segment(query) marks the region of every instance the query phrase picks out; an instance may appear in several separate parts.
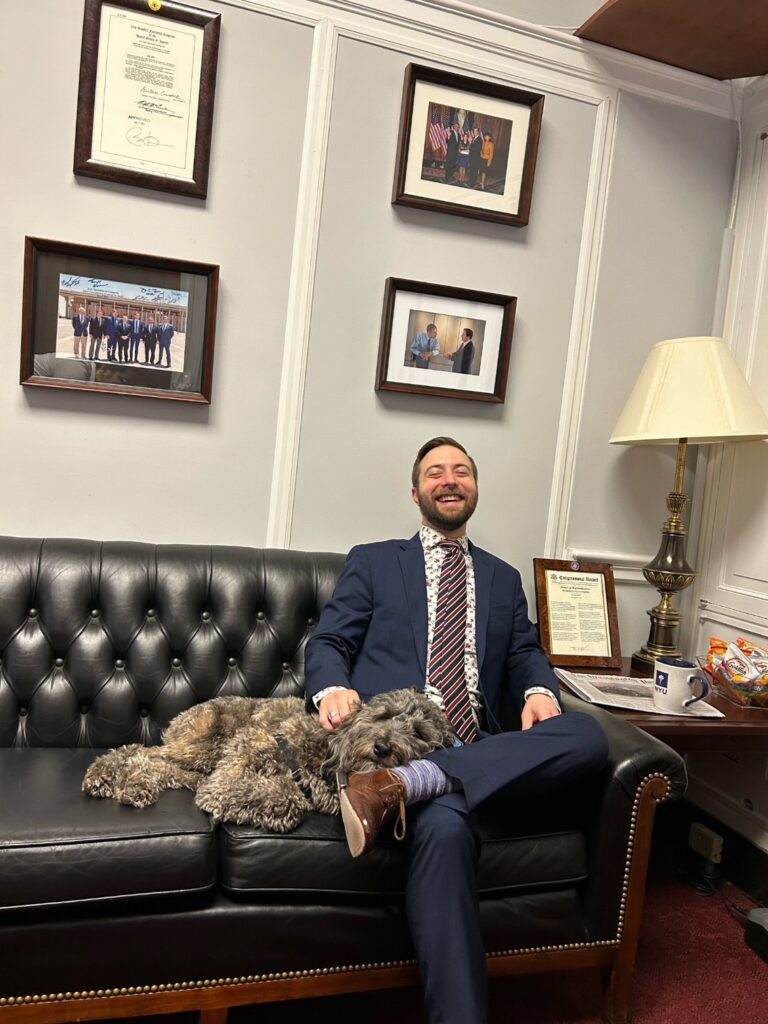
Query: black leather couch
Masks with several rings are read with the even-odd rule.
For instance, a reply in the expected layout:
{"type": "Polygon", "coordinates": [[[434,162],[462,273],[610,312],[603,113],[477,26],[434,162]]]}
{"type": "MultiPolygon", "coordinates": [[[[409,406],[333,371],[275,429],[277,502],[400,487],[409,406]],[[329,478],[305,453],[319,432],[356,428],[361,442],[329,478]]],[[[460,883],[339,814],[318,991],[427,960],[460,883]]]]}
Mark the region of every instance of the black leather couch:
{"type": "MultiPolygon", "coordinates": [[[[349,858],[339,819],[312,814],[295,833],[281,837],[243,826],[214,827],[185,790],[165,793],[154,807],[139,811],[81,793],[82,774],[99,752],[126,743],[154,744],[175,713],[216,695],[274,696],[301,693],[305,643],[344,563],[341,555],[226,547],[0,538],[0,1023],[101,1018],[194,1009],[213,1024],[233,1005],[414,983],[417,977],[402,907],[404,864],[399,844],[385,839],[360,861],[349,858]]],[[[491,807],[485,816],[478,881],[491,975],[569,967],[601,967],[605,978],[607,1020],[625,1021],[655,805],[685,789],[682,759],[665,745],[598,709],[587,709],[599,718],[610,738],[611,761],[599,779],[544,806],[491,807]]]]}

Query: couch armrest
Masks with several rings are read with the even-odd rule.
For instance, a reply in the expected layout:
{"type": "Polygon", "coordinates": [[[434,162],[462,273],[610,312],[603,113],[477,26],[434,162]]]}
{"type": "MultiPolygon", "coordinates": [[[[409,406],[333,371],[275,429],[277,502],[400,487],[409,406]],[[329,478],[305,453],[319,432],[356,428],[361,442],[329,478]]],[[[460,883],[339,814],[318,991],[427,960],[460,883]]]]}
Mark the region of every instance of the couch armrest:
{"type": "Polygon", "coordinates": [[[609,759],[601,775],[593,784],[586,824],[589,870],[584,897],[584,907],[589,937],[594,940],[612,940],[620,937],[623,929],[632,882],[642,901],[648,850],[656,803],[682,797],[687,785],[687,773],[682,757],[661,741],[604,709],[564,693],[560,695],[564,708],[589,714],[598,720],[606,735],[609,745],[609,759]]]}

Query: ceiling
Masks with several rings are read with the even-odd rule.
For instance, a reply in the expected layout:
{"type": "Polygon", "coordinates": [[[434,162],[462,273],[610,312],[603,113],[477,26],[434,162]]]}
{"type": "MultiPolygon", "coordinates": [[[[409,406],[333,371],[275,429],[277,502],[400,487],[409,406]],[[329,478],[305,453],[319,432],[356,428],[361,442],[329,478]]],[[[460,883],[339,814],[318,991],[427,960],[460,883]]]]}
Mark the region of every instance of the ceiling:
{"type": "Polygon", "coordinates": [[[575,34],[579,37],[718,79],[748,78],[768,74],[768,0],[612,0],[601,4],[599,0],[468,0],[480,7],[526,21],[575,34]]]}
{"type": "Polygon", "coordinates": [[[759,76],[768,73],[768,2],[764,0],[609,0],[575,32],[578,37],[596,42],[718,79],[733,79],[759,76]]]}

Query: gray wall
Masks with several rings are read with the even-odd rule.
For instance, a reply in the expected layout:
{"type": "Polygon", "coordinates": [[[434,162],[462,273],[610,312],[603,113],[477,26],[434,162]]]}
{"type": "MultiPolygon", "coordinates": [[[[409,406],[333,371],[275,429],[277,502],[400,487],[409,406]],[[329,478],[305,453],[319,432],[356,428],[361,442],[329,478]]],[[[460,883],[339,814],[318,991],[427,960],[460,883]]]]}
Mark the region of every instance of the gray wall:
{"type": "MultiPolygon", "coordinates": [[[[633,79],[617,108],[620,83],[576,46],[446,14],[398,0],[389,12],[435,19],[436,34],[368,16],[351,6],[336,22],[333,8],[298,0],[287,13],[267,16],[236,2],[202,5],[223,15],[209,198],[205,203],[75,179],[71,173],[82,0],[31,0],[4,11],[7,37],[36,43],[7,49],[0,73],[6,96],[14,96],[13,125],[24,145],[2,168],[5,204],[0,230],[3,372],[0,376],[0,430],[4,452],[3,530],[8,533],[259,544],[278,540],[299,547],[344,550],[357,540],[411,533],[418,521],[408,492],[408,469],[420,441],[436,433],[455,432],[480,461],[482,498],[472,531],[477,541],[520,565],[529,591],[533,555],[560,556],[569,548],[650,555],[655,547],[669,460],[653,452],[614,452],[606,438],[647,348],[659,338],[707,330],[730,191],[735,142],[726,87],[628,58],[633,79]],[[123,397],[21,389],[17,382],[24,234],[220,263],[221,286],[212,405],[205,409],[123,397]],[[390,198],[404,66],[412,60],[508,81],[547,94],[530,226],[524,230],[390,206],[390,198]],[[518,295],[507,399],[504,406],[373,392],[384,280],[389,275],[518,295]],[[274,495],[295,476],[295,492],[283,503],[274,495]],[[299,302],[307,302],[306,320],[290,320],[299,302]],[[460,36],[476,30],[478,46],[460,36]]],[[[620,581],[622,643],[628,652],[644,637],[651,589],[620,581]]]]}
{"type": "Polygon", "coordinates": [[[7,37],[28,42],[12,48],[0,71],[6,98],[4,118],[13,117],[18,155],[2,162],[3,213],[0,219],[0,307],[4,312],[0,385],[4,473],[2,531],[10,534],[73,535],[109,538],[259,543],[265,535],[281,361],[312,40],[311,28],[227,6],[224,11],[209,194],[205,203],[146,190],[75,179],[72,170],[83,4],[78,0],[31,0],[4,12],[7,37]],[[23,389],[18,385],[24,235],[221,264],[222,268],[212,404],[206,407],[128,397],[23,389]]]}

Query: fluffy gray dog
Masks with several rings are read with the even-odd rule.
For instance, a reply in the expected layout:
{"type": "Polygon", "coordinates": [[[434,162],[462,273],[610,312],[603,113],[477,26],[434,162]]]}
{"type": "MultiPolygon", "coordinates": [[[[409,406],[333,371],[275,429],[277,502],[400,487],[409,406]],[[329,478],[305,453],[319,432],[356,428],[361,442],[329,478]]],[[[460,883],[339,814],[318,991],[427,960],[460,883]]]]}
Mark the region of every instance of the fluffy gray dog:
{"type": "Polygon", "coordinates": [[[95,760],[84,776],[83,790],[94,797],[109,798],[139,808],[154,804],[163,790],[185,788],[195,791],[195,803],[216,820],[251,824],[279,833],[293,831],[311,809],[330,814],[340,813],[335,773],[394,767],[439,748],[453,746],[454,732],[436,705],[416,690],[400,690],[381,694],[361,706],[331,734],[325,731],[300,698],[217,697],[180,713],[164,732],[162,745],[150,747],[135,744],[115,749],[95,760]]]}

